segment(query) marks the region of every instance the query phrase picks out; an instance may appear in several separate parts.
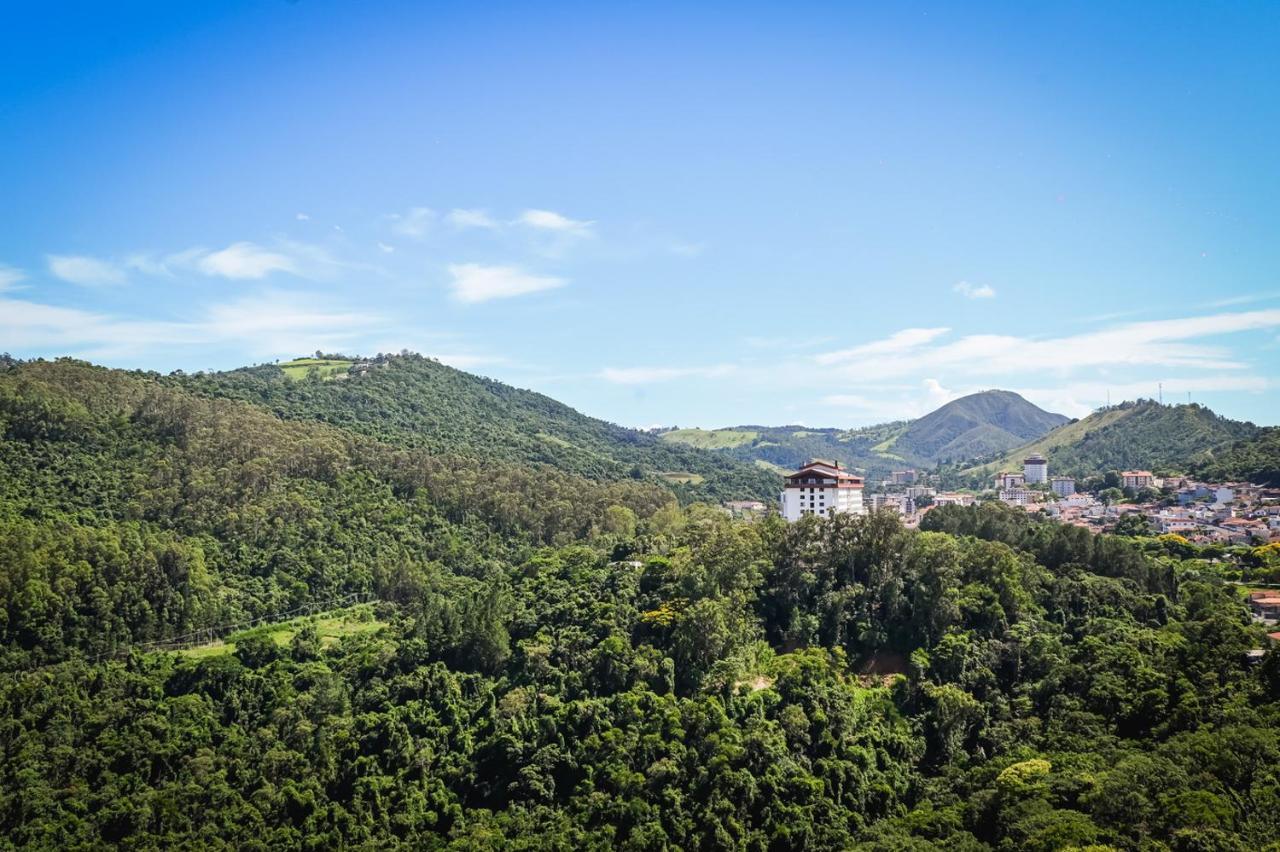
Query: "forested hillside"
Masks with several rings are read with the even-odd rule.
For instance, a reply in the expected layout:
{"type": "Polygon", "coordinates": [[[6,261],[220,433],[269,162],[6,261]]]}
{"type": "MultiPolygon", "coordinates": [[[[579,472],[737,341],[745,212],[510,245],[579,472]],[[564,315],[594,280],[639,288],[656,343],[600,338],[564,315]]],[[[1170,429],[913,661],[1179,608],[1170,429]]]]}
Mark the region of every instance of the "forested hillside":
{"type": "Polygon", "coordinates": [[[1102,409],[1080,420],[1063,425],[1036,441],[1028,443],[997,459],[971,467],[968,472],[979,477],[1005,469],[1020,469],[1023,458],[1034,451],[1046,456],[1052,473],[1079,476],[1095,475],[1108,470],[1150,469],[1159,473],[1186,473],[1198,462],[1238,441],[1254,436],[1259,430],[1252,423],[1230,420],[1200,405],[1163,405],[1151,400],[1140,400],[1102,409]]]}
{"type": "Polygon", "coordinates": [[[364,375],[343,380],[313,376],[297,379],[272,363],[220,373],[168,377],[164,380],[201,395],[246,401],[266,407],[284,419],[330,423],[397,446],[486,459],[540,463],[595,480],[660,479],[685,499],[776,499],[781,483],[775,472],[689,447],[668,444],[648,433],[590,418],[546,396],[460,371],[424,357],[409,354],[390,357],[364,375]]]}
{"type": "Polygon", "coordinates": [[[595,482],[546,466],[483,465],[307,420],[285,421],[243,402],[199,396],[158,378],[64,362],[25,364],[0,376],[0,835],[13,848],[869,849],[1273,849],[1280,832],[1280,653],[1249,663],[1245,651],[1267,646],[1236,591],[1184,547],[1095,535],[996,505],[935,508],[916,532],[891,517],[739,521],[705,505],[679,507],[663,487],[639,481],[595,482]],[[300,620],[237,634],[234,644],[152,653],[134,643],[280,609],[342,591],[372,595],[365,621],[300,620]]]}
{"type": "Polygon", "coordinates": [[[1229,446],[1208,451],[1200,456],[1192,468],[1192,474],[1213,481],[1242,481],[1280,486],[1280,427],[1261,428],[1253,437],[1237,441],[1229,446]]]}
{"type": "Polygon", "coordinates": [[[907,425],[904,421],[857,429],[809,428],[797,425],[777,427],[761,426],[745,426],[711,430],[693,429],[676,429],[659,433],[665,442],[713,450],[743,461],[763,464],[782,470],[794,470],[813,458],[838,459],[845,467],[858,470],[871,479],[878,479],[895,466],[902,467],[903,460],[882,453],[877,448],[897,435],[907,425]]]}

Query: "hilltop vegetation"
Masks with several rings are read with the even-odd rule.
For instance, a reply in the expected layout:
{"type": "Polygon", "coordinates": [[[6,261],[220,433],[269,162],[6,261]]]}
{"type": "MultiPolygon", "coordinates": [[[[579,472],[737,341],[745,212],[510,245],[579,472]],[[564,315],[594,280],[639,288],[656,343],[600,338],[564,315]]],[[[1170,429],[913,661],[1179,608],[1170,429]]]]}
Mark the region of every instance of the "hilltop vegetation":
{"type": "Polygon", "coordinates": [[[1185,473],[1202,460],[1240,440],[1253,437],[1259,430],[1253,424],[1224,418],[1197,404],[1181,405],[1162,405],[1152,400],[1140,400],[1102,409],[1080,420],[1063,425],[1037,440],[1021,446],[997,459],[971,466],[964,474],[978,479],[1003,469],[1021,469],[1022,459],[1032,452],[1046,456],[1052,473],[1082,477],[1110,470],[1150,469],[1158,473],[1185,473]]]}
{"type": "Polygon", "coordinates": [[[694,448],[663,442],[653,435],[586,416],[546,396],[460,371],[415,354],[390,357],[384,366],[346,381],[291,380],[282,367],[271,364],[220,373],[170,377],[163,380],[203,396],[239,400],[265,407],[283,419],[331,424],[389,444],[441,454],[465,455],[474,459],[550,465],[569,473],[600,481],[643,480],[668,483],[682,499],[775,499],[780,482],[774,473],[694,448]]]}
{"type": "Polygon", "coordinates": [[[1262,428],[1252,437],[1237,441],[1229,446],[1209,450],[1200,455],[1192,467],[1193,474],[1211,481],[1243,481],[1280,486],[1280,427],[1262,428]]]}

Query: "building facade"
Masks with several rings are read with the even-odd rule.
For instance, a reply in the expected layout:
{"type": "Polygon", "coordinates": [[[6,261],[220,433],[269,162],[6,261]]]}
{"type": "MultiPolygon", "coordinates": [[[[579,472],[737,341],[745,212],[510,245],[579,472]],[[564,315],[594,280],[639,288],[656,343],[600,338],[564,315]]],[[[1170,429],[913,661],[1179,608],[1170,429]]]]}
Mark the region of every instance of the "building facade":
{"type": "Polygon", "coordinates": [[[1065,497],[1075,493],[1076,488],[1074,478],[1070,477],[1052,477],[1050,485],[1053,492],[1061,497],[1065,497]]]}
{"type": "Polygon", "coordinates": [[[1126,488],[1139,489],[1152,486],[1154,482],[1153,474],[1149,471],[1132,471],[1125,471],[1121,473],[1122,485],[1126,488]]]}
{"type": "Polygon", "coordinates": [[[1025,482],[1028,484],[1047,483],[1049,478],[1047,460],[1042,456],[1038,454],[1034,454],[1024,459],[1024,470],[1025,482]]]}
{"type": "Polygon", "coordinates": [[[1026,482],[1026,478],[1023,473],[1007,472],[1001,472],[996,475],[995,480],[995,489],[1001,491],[1022,488],[1026,482]]]}
{"type": "Polygon", "coordinates": [[[799,470],[786,476],[784,489],[780,496],[780,508],[782,516],[789,522],[797,521],[807,515],[829,517],[838,514],[863,514],[863,493],[864,482],[862,478],[839,468],[838,462],[814,459],[799,470]]]}

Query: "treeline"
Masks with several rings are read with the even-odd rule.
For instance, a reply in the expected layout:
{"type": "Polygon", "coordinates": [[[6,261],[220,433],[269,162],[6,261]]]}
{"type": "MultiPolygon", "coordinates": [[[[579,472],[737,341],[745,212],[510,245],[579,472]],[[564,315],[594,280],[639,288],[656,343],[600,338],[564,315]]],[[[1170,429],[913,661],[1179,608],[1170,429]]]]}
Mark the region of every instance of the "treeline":
{"type": "Polygon", "coordinates": [[[442,454],[546,465],[590,479],[610,481],[633,479],[662,482],[661,474],[697,473],[702,482],[669,485],[683,500],[776,499],[781,483],[777,476],[756,466],[693,448],[664,442],[653,435],[586,416],[547,396],[460,371],[419,355],[406,354],[385,358],[385,365],[353,380],[290,379],[274,364],[225,372],[169,376],[163,380],[200,395],[240,400],[263,406],[287,420],[329,423],[390,444],[442,454]]]}

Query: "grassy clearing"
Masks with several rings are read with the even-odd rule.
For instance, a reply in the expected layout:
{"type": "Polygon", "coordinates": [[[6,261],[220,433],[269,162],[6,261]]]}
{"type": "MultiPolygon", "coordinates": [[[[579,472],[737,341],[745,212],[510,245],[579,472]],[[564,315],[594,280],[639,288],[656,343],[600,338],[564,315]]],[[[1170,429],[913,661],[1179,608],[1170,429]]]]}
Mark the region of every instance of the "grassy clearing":
{"type": "Polygon", "coordinates": [[[769,471],[782,474],[791,472],[786,468],[762,459],[757,459],[753,461],[755,465],[769,471]]]}
{"type": "Polygon", "coordinates": [[[731,429],[717,429],[707,430],[692,428],[673,430],[662,434],[661,439],[668,442],[678,443],[705,449],[726,449],[746,445],[758,438],[760,433],[756,431],[731,429]]]}
{"type": "Polygon", "coordinates": [[[302,617],[287,621],[264,625],[236,633],[222,640],[176,652],[187,658],[198,660],[233,653],[237,641],[256,636],[267,636],[279,646],[287,646],[301,629],[309,623],[315,626],[323,646],[336,645],[343,637],[375,632],[388,624],[375,618],[372,606],[364,603],[350,608],[319,615],[302,617]]]}
{"type": "Polygon", "coordinates": [[[697,485],[701,484],[705,481],[705,477],[696,473],[684,472],[666,472],[658,474],[664,479],[675,484],[684,484],[697,485]]]}
{"type": "Polygon", "coordinates": [[[348,360],[305,358],[299,358],[278,365],[289,379],[296,381],[305,379],[312,369],[316,370],[322,379],[327,379],[340,374],[345,374],[353,362],[348,360]]]}

